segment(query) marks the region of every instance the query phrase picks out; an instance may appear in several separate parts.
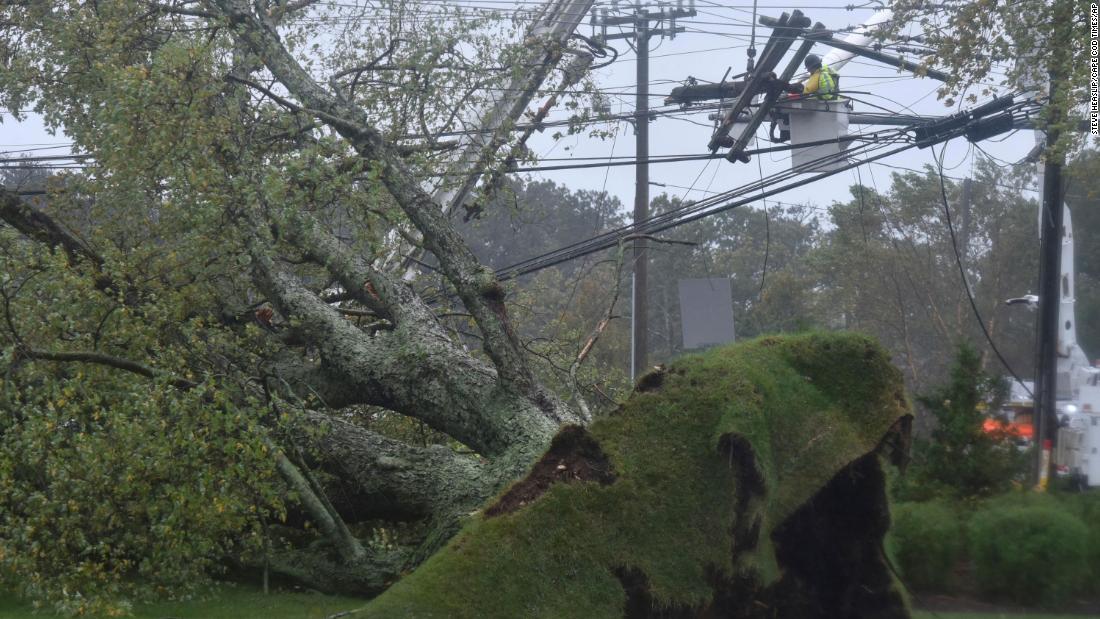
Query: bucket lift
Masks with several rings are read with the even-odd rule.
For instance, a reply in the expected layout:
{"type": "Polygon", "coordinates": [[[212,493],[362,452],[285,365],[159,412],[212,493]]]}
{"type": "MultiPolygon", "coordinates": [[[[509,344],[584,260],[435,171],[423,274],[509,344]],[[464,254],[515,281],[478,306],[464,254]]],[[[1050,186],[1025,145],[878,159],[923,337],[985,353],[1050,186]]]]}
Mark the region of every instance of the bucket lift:
{"type": "Polygon", "coordinates": [[[807,29],[812,21],[796,9],[790,14],[784,12],[778,20],[770,20],[773,30],[753,70],[746,76],[742,90],[725,113],[707,147],[714,153],[721,147],[730,147],[727,159],[748,162],[748,156],[744,154],[745,148],[784,92],[787,84],[799,68],[812,47],[816,38],[825,34],[825,28],[820,22],[814,25],[811,35],[807,36],[807,29]],[[798,36],[806,36],[805,40],[800,46],[779,77],[773,72],[798,36]],[[730,133],[735,124],[749,108],[750,103],[759,96],[764,97],[756,109],[750,112],[745,125],[735,139],[730,133]]]}
{"type": "Polygon", "coordinates": [[[843,155],[852,141],[842,139],[848,135],[850,100],[841,98],[826,101],[813,98],[802,98],[788,101],[776,106],[777,112],[788,119],[790,136],[792,170],[797,172],[814,173],[838,170],[849,162],[843,155]]]}
{"type": "MultiPolygon", "coordinates": [[[[800,10],[776,18],[761,16],[758,22],[773,30],[755,66],[741,82],[711,86],[725,93],[736,94],[732,104],[719,110],[720,123],[707,146],[713,154],[720,148],[729,148],[726,158],[730,161],[749,161],[745,149],[764,120],[775,120],[790,137],[793,171],[808,173],[835,171],[849,165],[844,153],[854,139],[848,137],[849,114],[853,102],[842,97],[826,100],[811,96],[784,97],[787,87],[816,42],[835,48],[826,56],[827,64],[838,68],[856,55],[862,56],[939,80],[948,79],[944,74],[865,46],[874,30],[890,20],[890,11],[879,11],[860,29],[839,41],[820,23],[813,24],[800,10]],[[801,38],[802,42],[778,77],[774,71],[795,40],[801,38]]],[[[689,103],[698,100],[693,88],[681,93],[674,92],[676,100],[689,103]]]]}
{"type": "MultiPolygon", "coordinates": [[[[1059,332],[1057,342],[1057,380],[1056,411],[1059,424],[1057,431],[1057,450],[1054,456],[1054,462],[1062,474],[1076,475],[1088,487],[1100,486],[1100,369],[1091,365],[1087,356],[1078,343],[1076,336],[1074,246],[1073,226],[1069,207],[1064,205],[1064,221],[1062,236],[1061,274],[1059,308],[1059,332]]],[[[1037,303],[1037,297],[1023,297],[1031,305],[1037,303]]]]}

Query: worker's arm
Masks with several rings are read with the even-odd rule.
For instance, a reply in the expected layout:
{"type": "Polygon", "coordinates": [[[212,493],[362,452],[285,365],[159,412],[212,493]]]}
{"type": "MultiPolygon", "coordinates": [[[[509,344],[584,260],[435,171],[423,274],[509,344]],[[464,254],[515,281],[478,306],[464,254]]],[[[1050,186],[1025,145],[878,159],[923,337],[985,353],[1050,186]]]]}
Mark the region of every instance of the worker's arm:
{"type": "Polygon", "coordinates": [[[818,91],[820,86],[820,70],[814,71],[805,83],[802,92],[802,94],[806,95],[814,93],[818,91]]]}

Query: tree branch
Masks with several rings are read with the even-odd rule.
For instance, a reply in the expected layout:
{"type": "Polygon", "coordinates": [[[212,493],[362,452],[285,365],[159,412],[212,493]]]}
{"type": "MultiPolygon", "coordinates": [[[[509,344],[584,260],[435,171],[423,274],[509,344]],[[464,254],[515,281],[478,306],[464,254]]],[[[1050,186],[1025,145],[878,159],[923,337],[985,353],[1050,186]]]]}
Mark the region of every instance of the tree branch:
{"type": "Polygon", "coordinates": [[[272,20],[277,22],[289,15],[313,5],[321,0],[298,0],[291,2],[286,0],[282,0],[278,5],[269,10],[269,16],[272,20]]]}
{"type": "Polygon", "coordinates": [[[182,7],[162,5],[156,5],[156,9],[162,12],[171,14],[201,18],[212,19],[218,17],[214,14],[209,12],[186,8],[182,7]]]}
{"type": "MultiPolygon", "coordinates": [[[[426,248],[440,259],[441,270],[452,284],[484,335],[484,347],[497,369],[502,380],[524,392],[539,392],[538,397],[551,401],[534,380],[504,306],[503,292],[492,271],[481,266],[451,224],[398,155],[371,125],[363,112],[323,89],[286,50],[272,24],[260,20],[244,2],[229,0],[207,0],[208,5],[218,10],[228,18],[237,37],[264,61],[269,70],[295,97],[343,136],[364,159],[377,163],[383,183],[423,237],[426,248]]],[[[571,419],[571,413],[551,404],[545,412],[561,421],[571,419]]]]}
{"type": "MultiPolygon", "coordinates": [[[[350,532],[344,522],[322,495],[311,486],[301,470],[289,460],[281,448],[264,435],[263,441],[275,460],[276,468],[289,486],[296,491],[303,506],[318,525],[319,529],[330,539],[346,562],[355,563],[364,559],[366,554],[361,544],[350,532]]],[[[169,376],[169,383],[178,389],[185,391],[197,387],[197,383],[181,378],[173,378],[170,374],[132,360],[94,352],[56,352],[23,348],[17,349],[17,356],[48,361],[89,363],[111,367],[154,379],[169,376]]]]}
{"type": "Polygon", "coordinates": [[[0,219],[30,239],[54,249],[60,249],[65,252],[70,264],[75,265],[85,262],[94,268],[94,285],[97,290],[104,292],[121,292],[126,305],[136,305],[140,297],[139,291],[129,283],[124,287],[120,286],[110,277],[102,272],[104,264],[103,258],[90,248],[79,238],[42,210],[24,202],[18,194],[0,186],[0,219]]]}
{"type": "Polygon", "coordinates": [[[20,196],[4,187],[0,187],[0,218],[27,237],[53,248],[61,248],[67,255],[71,263],[86,261],[98,268],[103,265],[103,260],[79,239],[42,211],[23,201],[20,196]]]}
{"type": "Polygon", "coordinates": [[[366,558],[366,552],[358,540],[351,534],[342,518],[332,510],[322,496],[318,495],[300,469],[290,461],[282,449],[265,437],[264,442],[268,449],[272,451],[277,469],[289,486],[296,491],[303,506],[317,524],[322,533],[334,543],[341,557],[346,563],[353,564],[366,558]]]}
{"type": "Polygon", "coordinates": [[[586,421],[591,421],[591,412],[582,394],[577,381],[577,372],[588,356],[601,335],[606,328],[614,318],[614,309],[617,303],[621,289],[621,278],[624,259],[624,245],[621,241],[616,262],[615,281],[612,297],[604,314],[580,349],[569,369],[569,374],[573,396],[586,421]]]}
{"type": "Polygon", "coordinates": [[[59,362],[76,362],[107,366],[133,373],[154,379],[167,377],[170,384],[181,390],[189,390],[197,387],[198,383],[185,379],[173,376],[169,373],[135,361],[102,353],[85,351],[67,352],[47,351],[28,348],[19,348],[16,355],[25,358],[59,362]]]}
{"type": "Polygon", "coordinates": [[[291,209],[286,216],[278,219],[276,224],[281,236],[313,260],[327,269],[352,298],[364,304],[379,316],[398,323],[407,322],[421,322],[431,313],[422,302],[404,283],[395,281],[387,275],[373,268],[370,263],[345,245],[333,234],[322,227],[315,217],[299,209],[291,209]]]}
{"type": "Polygon", "coordinates": [[[502,454],[515,444],[540,444],[552,434],[557,424],[533,414],[531,401],[503,398],[495,370],[458,349],[428,309],[425,321],[398,318],[396,329],[368,335],[307,289],[295,277],[276,267],[261,236],[265,229],[261,221],[242,222],[242,230],[252,262],[257,285],[285,316],[292,316],[301,329],[320,350],[321,365],[305,369],[300,376],[324,381],[333,388],[332,396],[345,403],[371,403],[418,419],[485,455],[502,454]]]}
{"type": "Polygon", "coordinates": [[[401,40],[400,38],[393,38],[389,44],[386,50],[366,64],[341,71],[337,73],[330,78],[330,83],[336,88],[339,79],[348,75],[354,74],[352,82],[348,89],[348,98],[354,97],[354,92],[361,76],[365,72],[376,68],[381,61],[393,54],[401,40]]]}

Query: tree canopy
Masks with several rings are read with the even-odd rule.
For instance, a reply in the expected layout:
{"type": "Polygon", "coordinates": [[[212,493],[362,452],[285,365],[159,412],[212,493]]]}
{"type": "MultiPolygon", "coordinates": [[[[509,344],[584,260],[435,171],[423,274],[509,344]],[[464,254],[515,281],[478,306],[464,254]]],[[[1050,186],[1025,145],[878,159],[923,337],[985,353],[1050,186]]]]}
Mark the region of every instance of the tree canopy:
{"type": "Polygon", "coordinates": [[[922,0],[892,0],[893,17],[887,30],[892,35],[909,35],[914,26],[919,28],[918,39],[933,52],[924,61],[944,71],[950,77],[938,93],[947,105],[975,102],[998,87],[1009,86],[1013,92],[1037,95],[1047,104],[1042,111],[1041,129],[1052,132],[1051,145],[1058,161],[1062,161],[1068,151],[1085,143],[1083,133],[1077,130],[1085,116],[1082,102],[1089,101],[1089,25],[1085,5],[1067,0],[1026,0],[1010,3],[987,0],[972,2],[960,0],[932,3],[922,0]]]}

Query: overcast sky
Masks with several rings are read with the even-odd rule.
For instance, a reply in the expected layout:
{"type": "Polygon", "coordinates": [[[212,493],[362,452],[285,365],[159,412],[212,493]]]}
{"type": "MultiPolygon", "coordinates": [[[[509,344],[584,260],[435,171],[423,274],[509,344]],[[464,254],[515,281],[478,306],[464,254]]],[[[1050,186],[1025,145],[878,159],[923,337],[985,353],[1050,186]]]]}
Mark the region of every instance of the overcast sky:
{"type": "MultiPolygon", "coordinates": [[[[672,40],[653,41],[650,54],[651,107],[661,105],[668,92],[689,76],[718,82],[730,66],[732,76],[745,71],[752,16],[752,3],[697,2],[698,16],[680,21],[688,30],[672,40]]],[[[953,112],[958,108],[946,108],[936,95],[938,81],[913,76],[869,60],[855,59],[840,70],[842,90],[873,93],[856,95],[855,112],[882,112],[868,104],[907,114],[940,115],[953,112]]],[[[748,164],[723,161],[698,161],[650,165],[650,182],[665,183],[667,187],[651,186],[651,196],[664,192],[691,200],[734,188],[757,179],[761,171],[755,159],[748,164]]],[[[650,156],[704,153],[712,132],[706,111],[682,117],[658,117],[650,126],[650,156]]],[[[532,142],[537,152],[549,157],[601,157],[635,154],[635,134],[630,124],[621,123],[618,139],[602,141],[572,136],[555,145],[547,132],[532,142]]],[[[577,188],[599,189],[605,186],[629,208],[633,204],[635,168],[628,167],[540,172],[540,176],[577,188]]],[[[873,9],[846,10],[840,3],[815,0],[799,0],[797,6],[773,2],[759,3],[758,14],[778,17],[782,11],[800,8],[807,16],[833,30],[858,25],[873,14],[873,9]]],[[[637,58],[622,40],[610,42],[623,52],[616,63],[597,72],[598,82],[609,90],[630,93],[611,97],[613,113],[633,112],[637,58]]],[[[858,182],[854,169],[775,197],[787,203],[810,203],[822,206],[851,197],[848,188],[858,182]]],[[[1019,131],[1001,142],[983,142],[980,147],[993,156],[1013,163],[1024,157],[1035,145],[1033,131],[1019,131]]],[[[977,150],[962,138],[948,144],[944,165],[948,176],[967,177],[977,150]]],[[[917,169],[933,161],[931,149],[909,151],[881,161],[885,164],[917,169]]],[[[885,191],[893,168],[873,164],[861,167],[862,182],[870,187],[872,179],[885,191]]],[[[789,169],[790,157],[784,152],[760,157],[764,176],[789,169]]],[[[771,30],[756,27],[756,49],[762,49],[771,30]]],[[[813,51],[823,56],[832,48],[818,44],[813,51]]],[[[852,126],[852,131],[884,128],[852,126]]],[[[584,24],[579,31],[589,35],[592,29],[584,24]]],[[[765,136],[766,124],[757,135],[765,136]]]]}
{"type": "MultiPolygon", "coordinates": [[[[673,39],[651,41],[650,107],[662,106],[666,94],[690,76],[717,82],[730,66],[732,76],[744,71],[752,20],[752,3],[698,1],[698,16],[680,21],[688,30],[673,39]]],[[[937,115],[953,112],[935,97],[938,84],[868,60],[855,59],[840,71],[843,90],[860,92],[854,111],[881,112],[875,105],[902,113],[937,115]]],[[[791,162],[787,153],[775,153],[746,164],[715,160],[650,165],[650,181],[666,185],[650,187],[651,197],[664,193],[695,200],[789,168],[791,162]]],[[[773,198],[784,203],[810,203],[821,207],[849,197],[849,187],[859,180],[884,190],[889,186],[890,165],[918,169],[932,161],[931,149],[912,150],[862,168],[858,178],[855,169],[773,198]]],[[[658,117],[650,126],[650,156],[703,154],[712,131],[706,111],[691,115],[658,117]]],[[[578,135],[554,143],[551,130],[535,135],[530,143],[536,153],[553,159],[634,156],[636,139],[631,124],[622,121],[616,138],[600,140],[578,135]]],[[[633,166],[540,172],[534,174],[577,189],[604,189],[620,199],[627,209],[632,208],[635,186],[633,166]]],[[[608,95],[612,113],[632,113],[636,88],[636,57],[623,40],[615,40],[611,42],[621,53],[617,62],[595,72],[596,81],[608,95]]],[[[765,1],[758,5],[758,14],[778,17],[783,10],[801,9],[807,16],[833,30],[858,25],[874,13],[870,8],[849,10],[838,1],[798,0],[798,6],[765,1]]],[[[49,135],[35,116],[17,124],[7,113],[0,128],[0,149],[9,152],[67,143],[66,137],[49,135]]],[[[1000,141],[980,144],[988,153],[1008,162],[1019,161],[1034,145],[1033,131],[1019,131],[1000,141]]],[[[955,139],[948,145],[945,164],[949,177],[968,176],[977,150],[963,139],[955,139]]],[[[770,30],[756,27],[756,48],[763,49],[770,30]]],[[[515,7],[530,10],[535,3],[530,0],[517,0],[515,7]]],[[[831,49],[819,44],[813,51],[823,56],[831,49]]],[[[579,30],[580,34],[593,34],[587,22],[579,30]]],[[[463,4],[484,5],[486,0],[465,0],[463,4]]],[[[505,0],[493,0],[491,7],[508,6],[505,0]]],[[[65,153],[65,149],[35,152],[39,154],[65,153]]],[[[567,161],[547,161],[544,165],[559,165],[567,161]]],[[[561,110],[550,118],[565,118],[561,110]]]]}

